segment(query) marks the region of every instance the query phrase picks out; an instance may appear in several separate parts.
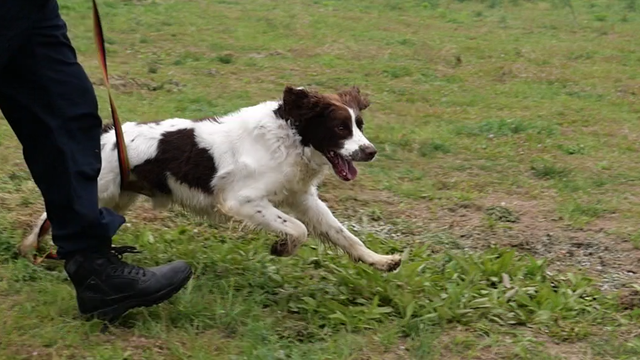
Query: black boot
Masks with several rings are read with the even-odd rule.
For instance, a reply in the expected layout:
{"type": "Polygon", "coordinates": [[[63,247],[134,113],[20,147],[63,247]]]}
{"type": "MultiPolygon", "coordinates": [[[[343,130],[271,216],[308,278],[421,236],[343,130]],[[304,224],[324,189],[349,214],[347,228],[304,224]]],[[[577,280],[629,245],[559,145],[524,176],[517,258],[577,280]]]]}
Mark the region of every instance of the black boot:
{"type": "Polygon", "coordinates": [[[178,261],[152,268],[144,268],[129,264],[122,260],[122,254],[136,252],[135,248],[129,247],[113,247],[111,251],[75,254],[65,262],[65,269],[76,290],[78,307],[81,314],[86,316],[93,317],[106,321],[115,321],[130,309],[155,305],[167,300],[185,286],[191,277],[192,273],[191,267],[184,261],[178,261]]]}

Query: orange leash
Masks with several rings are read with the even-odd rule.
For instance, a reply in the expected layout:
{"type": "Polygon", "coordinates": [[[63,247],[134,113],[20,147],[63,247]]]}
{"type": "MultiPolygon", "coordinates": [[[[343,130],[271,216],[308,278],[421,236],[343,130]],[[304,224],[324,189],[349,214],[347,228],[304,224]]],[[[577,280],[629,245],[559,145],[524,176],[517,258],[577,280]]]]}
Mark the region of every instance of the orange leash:
{"type": "MultiPolygon", "coordinates": [[[[103,30],[96,0],[92,0],[93,6],[93,28],[95,42],[98,50],[98,57],[102,70],[104,82],[108,93],[112,119],[116,136],[116,142],[121,182],[121,189],[129,181],[131,174],[131,170],[128,157],[121,123],[118,114],[115,103],[112,96],[108,76],[106,50],[103,30]]],[[[58,260],[59,258],[54,250],[50,250],[43,258],[35,258],[34,263],[38,264],[45,259],[51,259],[58,260]]],[[[38,239],[52,227],[48,219],[41,225],[38,236],[38,239]]]]}
{"type": "Polygon", "coordinates": [[[99,55],[98,57],[101,65],[104,80],[108,93],[113,123],[116,135],[116,140],[119,163],[121,182],[121,189],[129,181],[130,175],[130,166],[125,143],[122,127],[115,104],[115,103],[111,94],[110,83],[108,77],[106,51],[102,26],[96,2],[96,0],[92,0],[93,4],[94,36],[99,55]]]}

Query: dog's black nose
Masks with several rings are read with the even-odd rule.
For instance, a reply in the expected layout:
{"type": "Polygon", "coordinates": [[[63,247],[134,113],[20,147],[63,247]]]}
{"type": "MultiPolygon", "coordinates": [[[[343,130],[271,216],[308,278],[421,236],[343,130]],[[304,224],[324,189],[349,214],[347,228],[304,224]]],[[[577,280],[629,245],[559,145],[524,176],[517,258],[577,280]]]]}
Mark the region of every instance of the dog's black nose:
{"type": "Polygon", "coordinates": [[[377,152],[376,148],[371,144],[370,144],[359,146],[365,159],[365,161],[369,161],[373,159],[376,156],[377,152]]]}

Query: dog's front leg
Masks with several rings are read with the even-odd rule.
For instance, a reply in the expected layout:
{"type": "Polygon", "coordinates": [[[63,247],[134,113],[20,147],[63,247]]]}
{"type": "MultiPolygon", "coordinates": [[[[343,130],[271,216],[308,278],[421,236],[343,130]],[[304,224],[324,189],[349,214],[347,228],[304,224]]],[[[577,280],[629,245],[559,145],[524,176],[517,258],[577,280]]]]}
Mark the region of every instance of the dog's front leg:
{"type": "Polygon", "coordinates": [[[269,201],[265,199],[245,198],[241,197],[241,201],[236,198],[225,202],[226,206],[224,212],[238,219],[240,219],[252,226],[283,235],[283,238],[275,242],[271,248],[271,254],[277,256],[289,256],[293,254],[307,238],[307,229],[305,225],[298,220],[284,213],[273,206],[269,201]]]}
{"type": "Polygon", "coordinates": [[[388,272],[396,270],[401,265],[401,257],[398,255],[382,255],[375,252],[366,247],[362,241],[348,231],[333,215],[328,207],[313,193],[311,193],[300,200],[295,206],[296,215],[306,224],[313,235],[318,237],[322,240],[330,242],[344,251],[355,261],[360,261],[369,265],[379,270],[388,272]]]}

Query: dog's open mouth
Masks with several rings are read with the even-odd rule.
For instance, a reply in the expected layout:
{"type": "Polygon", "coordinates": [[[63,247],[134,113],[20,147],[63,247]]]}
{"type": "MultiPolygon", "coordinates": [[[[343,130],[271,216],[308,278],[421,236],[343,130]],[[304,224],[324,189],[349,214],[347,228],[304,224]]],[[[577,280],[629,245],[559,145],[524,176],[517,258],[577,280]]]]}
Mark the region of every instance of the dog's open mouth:
{"type": "Polygon", "coordinates": [[[346,158],[337,152],[332,150],[330,150],[325,153],[325,156],[331,164],[336,175],[340,178],[345,181],[350,181],[356,178],[358,172],[351,160],[346,158]]]}

